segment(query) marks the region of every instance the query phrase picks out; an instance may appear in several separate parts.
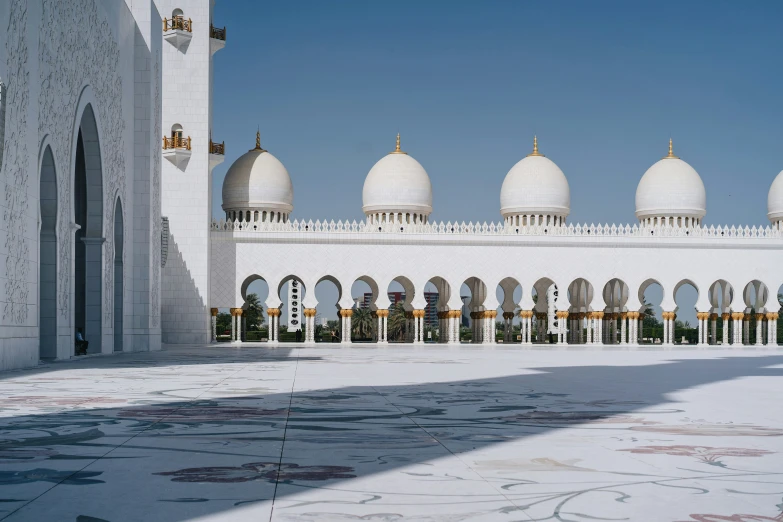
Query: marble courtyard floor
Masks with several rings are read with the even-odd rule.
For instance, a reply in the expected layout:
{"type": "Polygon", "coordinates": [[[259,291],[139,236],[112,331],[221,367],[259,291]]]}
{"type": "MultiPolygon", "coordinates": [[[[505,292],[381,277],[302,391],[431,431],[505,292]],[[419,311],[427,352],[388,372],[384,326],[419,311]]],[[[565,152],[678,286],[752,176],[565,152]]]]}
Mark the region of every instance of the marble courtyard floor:
{"type": "Polygon", "coordinates": [[[142,521],[529,521],[783,521],[783,351],[775,349],[645,350],[557,350],[486,347],[323,345],[314,348],[216,345],[208,347],[169,347],[158,353],[116,355],[45,364],[33,370],[0,373],[0,521],[142,521]]]}

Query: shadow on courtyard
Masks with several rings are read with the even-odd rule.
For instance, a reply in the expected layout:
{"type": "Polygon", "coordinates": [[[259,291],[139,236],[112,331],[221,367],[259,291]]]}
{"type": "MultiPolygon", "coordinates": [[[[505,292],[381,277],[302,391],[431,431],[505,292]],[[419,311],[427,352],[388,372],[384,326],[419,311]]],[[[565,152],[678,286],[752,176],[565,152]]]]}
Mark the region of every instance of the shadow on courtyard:
{"type": "MultiPolygon", "coordinates": [[[[674,360],[662,364],[635,366],[581,366],[529,368],[537,373],[471,380],[392,386],[347,386],[343,388],[249,396],[226,390],[214,397],[147,405],[134,401],[122,407],[71,411],[0,419],[0,454],[5,470],[0,472],[0,517],[16,512],[20,520],[32,514],[40,503],[68,503],[82,515],[111,521],[117,492],[132,485],[134,500],[152,510],[165,509],[165,519],[183,521],[196,516],[222,513],[235,507],[272,499],[388,471],[565,428],[619,430],[676,435],[699,435],[701,429],[731,435],[783,436],[783,427],[717,423],[709,419],[672,425],[655,419],[657,414],[676,412],[680,407],[671,394],[699,386],[748,377],[781,377],[783,368],[768,368],[783,363],[783,355],[674,360]],[[6,487],[37,483],[38,491],[26,495],[6,487]],[[60,485],[32,505],[22,506],[55,484],[60,485]]],[[[294,361],[288,352],[280,354],[280,360],[294,361]]]]}

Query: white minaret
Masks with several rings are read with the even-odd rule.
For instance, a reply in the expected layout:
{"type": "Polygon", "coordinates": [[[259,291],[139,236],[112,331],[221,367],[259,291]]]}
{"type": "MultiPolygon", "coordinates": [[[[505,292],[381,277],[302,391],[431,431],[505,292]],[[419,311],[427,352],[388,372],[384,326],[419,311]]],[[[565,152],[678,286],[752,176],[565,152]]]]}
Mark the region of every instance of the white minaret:
{"type": "Polygon", "coordinates": [[[211,338],[209,286],[209,225],[211,221],[211,170],[223,160],[222,144],[211,143],[213,55],[225,45],[225,31],[212,26],[213,0],[155,0],[163,20],[162,81],[162,215],[168,219],[169,233],[166,260],[162,276],[161,328],[163,343],[207,343],[211,338]]]}

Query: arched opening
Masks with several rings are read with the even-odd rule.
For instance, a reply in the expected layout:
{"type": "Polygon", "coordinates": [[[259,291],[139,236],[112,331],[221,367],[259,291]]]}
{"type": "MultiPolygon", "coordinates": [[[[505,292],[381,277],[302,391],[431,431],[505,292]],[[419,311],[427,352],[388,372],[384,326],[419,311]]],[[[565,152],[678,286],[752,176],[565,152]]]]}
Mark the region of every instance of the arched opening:
{"type": "Polygon", "coordinates": [[[302,302],[305,297],[305,288],[302,281],[298,276],[290,275],[282,279],[278,287],[278,296],[282,304],[280,309],[285,313],[286,319],[286,325],[280,324],[279,339],[282,342],[304,342],[305,338],[304,332],[305,324],[303,307],[302,302]]]}
{"type": "Polygon", "coordinates": [[[709,299],[711,307],[710,314],[708,332],[709,343],[716,345],[726,345],[730,343],[731,323],[729,316],[734,293],[733,288],[727,281],[721,279],[713,283],[709,289],[709,299]]]}
{"type": "Polygon", "coordinates": [[[175,143],[176,143],[182,140],[183,136],[183,127],[179,124],[174,124],[171,128],[171,138],[174,139],[175,143]]]}
{"type": "Polygon", "coordinates": [[[626,304],[629,297],[629,288],[623,281],[617,278],[614,278],[605,284],[602,293],[603,300],[605,304],[602,329],[603,331],[603,340],[604,344],[619,344],[622,340],[624,331],[627,337],[628,327],[627,315],[623,326],[623,317],[627,311],[626,304]]]}
{"type": "Polygon", "coordinates": [[[172,18],[180,18],[184,16],[183,10],[179,8],[177,8],[172,11],[172,18]]]}
{"type": "Polygon", "coordinates": [[[102,353],[102,304],[103,244],[103,202],[102,169],[98,131],[92,108],[88,104],[84,110],[78,131],[75,161],[74,190],[74,216],[78,229],[75,234],[74,257],[74,302],[74,326],[77,332],[81,332],[88,345],[87,353],[102,353]]]}
{"type": "Polygon", "coordinates": [[[51,149],[48,145],[44,152],[41,164],[40,179],[39,251],[39,355],[41,359],[53,359],[57,357],[57,311],[56,306],[57,284],[57,246],[56,227],[58,206],[57,195],[57,184],[55,164],[51,149]]]}
{"type": "Polygon", "coordinates": [[[676,314],[675,324],[674,339],[675,344],[689,344],[693,345],[698,343],[698,321],[696,315],[696,305],[699,294],[697,286],[691,280],[683,280],[676,285],[674,291],[674,299],[677,306],[675,310],[676,314]]]}
{"type": "Polygon", "coordinates": [[[499,304],[497,311],[498,313],[495,328],[502,333],[502,339],[498,342],[507,343],[521,343],[521,321],[518,314],[518,308],[517,304],[521,301],[522,295],[522,288],[520,283],[515,279],[511,277],[507,277],[500,281],[496,288],[496,298],[499,304]]]}
{"type": "Polygon", "coordinates": [[[760,345],[765,343],[767,336],[766,305],[769,295],[769,291],[766,285],[758,280],[753,280],[747,284],[743,292],[743,298],[745,306],[744,312],[743,331],[743,344],[753,344],[760,345]]]}
{"type": "Polygon", "coordinates": [[[341,322],[338,316],[339,304],[342,294],[342,289],[338,280],[332,276],[324,276],[316,283],[314,291],[317,300],[316,313],[316,342],[333,342],[338,343],[342,340],[341,322]]]}
{"type": "Polygon", "coordinates": [[[114,320],[114,351],[123,351],[123,313],[124,305],[123,301],[124,295],[124,280],[123,261],[124,239],[123,216],[122,205],[119,196],[116,201],[114,215],[114,320]]]}
{"type": "Polygon", "coordinates": [[[487,295],[487,286],[482,280],[476,277],[470,277],[463,282],[460,289],[460,293],[463,303],[463,316],[468,317],[468,325],[469,329],[463,329],[460,333],[460,342],[483,343],[486,332],[485,319],[483,312],[485,311],[484,305],[487,295]]]}
{"type": "Polygon", "coordinates": [[[458,323],[455,318],[448,318],[446,313],[450,310],[448,304],[451,294],[451,289],[449,284],[443,277],[437,276],[430,279],[425,286],[425,299],[427,302],[424,323],[425,331],[424,340],[427,342],[433,342],[448,343],[453,337],[455,340],[458,330],[458,323]]]}
{"type": "MultiPolygon", "coordinates": [[[[777,289],[777,297],[778,309],[772,311],[776,313],[780,313],[783,308],[783,284],[777,289]]],[[[777,324],[776,340],[776,344],[779,344],[779,340],[783,337],[783,322],[780,318],[775,321],[776,326],[777,324]]],[[[783,221],[781,221],[781,226],[783,226],[783,221]]]]}
{"type": "Polygon", "coordinates": [[[387,324],[387,334],[389,342],[413,342],[414,329],[412,311],[413,313],[412,300],[413,302],[415,292],[413,283],[407,278],[403,276],[399,276],[390,283],[387,289],[388,296],[390,303],[390,311],[387,324]]]}
{"type": "Polygon", "coordinates": [[[559,324],[556,314],[558,310],[559,290],[552,280],[548,278],[541,278],[532,286],[532,297],[534,304],[533,312],[532,341],[539,343],[555,343],[555,335],[558,330],[559,324]]]}
{"type": "Polygon", "coordinates": [[[594,295],[593,285],[584,278],[578,278],[569,284],[567,294],[569,306],[568,325],[568,344],[586,344],[589,342],[598,340],[590,337],[591,331],[588,329],[593,326],[593,318],[589,315],[592,311],[591,305],[594,295]]]}
{"type": "Polygon", "coordinates": [[[438,315],[439,311],[440,295],[437,287],[432,281],[428,281],[424,288],[424,297],[426,302],[425,309],[425,314],[422,323],[423,332],[422,337],[423,342],[438,342],[438,333],[439,320],[438,315]]]}
{"type": "Polygon", "coordinates": [[[642,319],[640,338],[640,343],[655,344],[659,344],[663,343],[663,328],[661,303],[663,302],[663,287],[659,282],[653,279],[648,279],[640,285],[638,296],[642,306],[640,311],[642,319]]]}
{"type": "Polygon", "coordinates": [[[351,321],[351,336],[352,342],[370,342],[376,340],[378,335],[378,330],[377,309],[376,302],[379,296],[379,290],[376,282],[368,276],[363,276],[354,281],[351,287],[351,295],[354,302],[354,309],[351,321]]]}
{"type": "MultiPolygon", "coordinates": [[[[265,342],[269,340],[268,317],[264,306],[269,294],[269,286],[265,279],[258,275],[252,275],[245,280],[241,288],[241,296],[243,300],[241,322],[242,340],[249,342],[265,342]]],[[[216,322],[218,323],[217,332],[219,340],[231,340],[232,327],[230,311],[220,311],[216,322]]]]}

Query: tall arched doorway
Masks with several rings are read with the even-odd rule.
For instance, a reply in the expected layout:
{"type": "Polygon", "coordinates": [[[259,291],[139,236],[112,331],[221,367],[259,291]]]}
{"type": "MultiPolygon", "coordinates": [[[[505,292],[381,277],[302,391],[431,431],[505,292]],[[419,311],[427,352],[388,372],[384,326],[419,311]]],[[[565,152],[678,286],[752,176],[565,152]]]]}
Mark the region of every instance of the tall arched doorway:
{"type": "Polygon", "coordinates": [[[57,285],[57,239],[56,234],[57,208],[57,183],[55,165],[51,148],[47,146],[42,157],[40,177],[39,256],[39,358],[44,359],[53,359],[57,357],[57,312],[56,307],[57,285]]]}
{"type": "Polygon", "coordinates": [[[124,274],[123,269],[123,257],[124,241],[123,216],[122,205],[119,196],[116,201],[114,215],[114,351],[123,351],[123,278],[124,274]]]}
{"type": "Polygon", "coordinates": [[[78,229],[75,234],[74,257],[74,327],[81,330],[89,346],[88,353],[100,353],[102,346],[102,319],[103,229],[103,203],[102,170],[98,131],[92,107],[87,104],[82,116],[78,133],[75,160],[74,193],[74,216],[78,229]]]}

